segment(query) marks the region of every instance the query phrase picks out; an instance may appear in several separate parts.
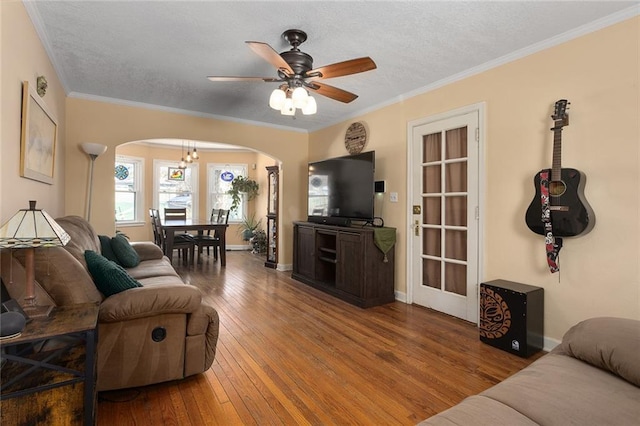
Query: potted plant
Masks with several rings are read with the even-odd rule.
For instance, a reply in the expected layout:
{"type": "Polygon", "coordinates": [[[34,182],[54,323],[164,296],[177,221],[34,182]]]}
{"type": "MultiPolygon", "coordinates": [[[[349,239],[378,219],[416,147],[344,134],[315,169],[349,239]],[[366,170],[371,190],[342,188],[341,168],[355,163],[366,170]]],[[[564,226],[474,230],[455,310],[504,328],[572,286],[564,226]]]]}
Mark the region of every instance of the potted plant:
{"type": "Polygon", "coordinates": [[[236,210],[240,204],[242,195],[246,194],[248,202],[254,198],[258,195],[259,186],[257,182],[247,177],[240,176],[236,176],[231,183],[231,189],[227,193],[232,196],[232,203],[229,210],[236,210]]]}
{"type": "Polygon", "coordinates": [[[243,241],[249,241],[261,224],[261,220],[256,221],[254,213],[249,217],[245,216],[239,224],[238,230],[242,237],[243,241]]]}
{"type": "Polygon", "coordinates": [[[267,239],[265,231],[261,229],[257,229],[254,233],[250,240],[252,247],[252,253],[257,254],[261,254],[266,252],[267,246],[267,239]]]}

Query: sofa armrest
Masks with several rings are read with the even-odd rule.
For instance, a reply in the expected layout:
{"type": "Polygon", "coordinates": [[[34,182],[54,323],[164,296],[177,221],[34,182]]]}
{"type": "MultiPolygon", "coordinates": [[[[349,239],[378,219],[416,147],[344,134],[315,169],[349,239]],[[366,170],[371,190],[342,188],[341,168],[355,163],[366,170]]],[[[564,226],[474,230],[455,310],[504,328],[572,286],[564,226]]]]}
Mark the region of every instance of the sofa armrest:
{"type": "Polygon", "coordinates": [[[169,284],[129,289],[106,298],[100,306],[98,321],[107,323],[123,321],[163,314],[180,313],[190,314],[197,311],[201,304],[201,291],[196,287],[185,284],[169,284]]]}
{"type": "Polygon", "coordinates": [[[163,250],[154,243],[146,241],[141,242],[130,242],[131,245],[137,253],[141,261],[149,260],[154,259],[161,259],[164,255],[163,250]]]}
{"type": "Polygon", "coordinates": [[[206,370],[212,365],[216,352],[216,347],[219,335],[219,317],[217,312],[212,306],[202,303],[197,311],[188,316],[187,329],[187,336],[189,337],[202,335],[204,343],[204,363],[203,367],[196,369],[202,371],[206,370]]]}
{"type": "Polygon", "coordinates": [[[187,325],[187,335],[195,335],[204,334],[210,331],[211,324],[215,324],[215,339],[217,339],[219,317],[217,311],[212,307],[202,303],[197,310],[192,313],[189,317],[187,325]]]}
{"type": "Polygon", "coordinates": [[[640,321],[632,319],[609,317],[597,317],[585,320],[573,326],[566,332],[560,345],[554,349],[554,353],[569,356],[610,372],[628,381],[636,386],[640,386],[640,365],[638,361],[640,352],[640,321]]]}

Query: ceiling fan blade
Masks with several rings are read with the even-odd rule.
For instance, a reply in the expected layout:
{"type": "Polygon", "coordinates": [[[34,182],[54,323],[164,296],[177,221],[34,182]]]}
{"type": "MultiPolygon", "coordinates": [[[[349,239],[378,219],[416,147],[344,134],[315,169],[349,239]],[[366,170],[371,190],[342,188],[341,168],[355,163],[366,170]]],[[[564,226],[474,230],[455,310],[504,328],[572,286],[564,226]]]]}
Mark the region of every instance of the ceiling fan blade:
{"type": "Polygon", "coordinates": [[[352,93],[317,81],[312,81],[305,84],[309,89],[319,94],[344,103],[349,103],[356,99],[358,95],[352,93]]]}
{"type": "Polygon", "coordinates": [[[253,51],[275,67],[279,70],[284,70],[287,74],[293,75],[294,73],[288,63],[282,58],[278,52],[274,50],[271,46],[265,43],[261,42],[249,41],[245,41],[253,51]]]}
{"type": "Polygon", "coordinates": [[[259,81],[270,82],[281,81],[280,79],[267,77],[251,77],[229,76],[209,76],[207,77],[210,81],[219,82],[245,81],[259,81]]]}
{"type": "Polygon", "coordinates": [[[311,78],[316,73],[321,73],[321,76],[316,78],[322,78],[324,79],[337,77],[354,74],[376,69],[377,67],[374,61],[369,57],[363,57],[321,67],[308,71],[307,73],[311,78]]]}

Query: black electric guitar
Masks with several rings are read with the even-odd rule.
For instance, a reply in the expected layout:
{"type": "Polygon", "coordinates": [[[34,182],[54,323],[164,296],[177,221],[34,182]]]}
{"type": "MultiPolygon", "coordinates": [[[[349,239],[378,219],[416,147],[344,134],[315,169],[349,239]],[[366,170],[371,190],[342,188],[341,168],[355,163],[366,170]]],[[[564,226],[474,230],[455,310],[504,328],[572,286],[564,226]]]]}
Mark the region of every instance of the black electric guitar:
{"type": "Polygon", "coordinates": [[[554,124],[552,130],[554,135],[552,169],[541,170],[534,178],[534,182],[536,193],[526,212],[525,220],[528,227],[534,232],[541,235],[546,235],[542,216],[541,185],[540,172],[550,172],[550,180],[548,185],[549,195],[549,203],[553,236],[558,237],[568,237],[577,236],[588,232],[594,227],[595,219],[594,213],[584,197],[584,188],[586,180],[586,176],[578,170],[570,168],[561,168],[561,135],[563,127],[568,125],[568,116],[566,112],[568,101],[563,99],[556,102],[553,116],[554,124]]]}

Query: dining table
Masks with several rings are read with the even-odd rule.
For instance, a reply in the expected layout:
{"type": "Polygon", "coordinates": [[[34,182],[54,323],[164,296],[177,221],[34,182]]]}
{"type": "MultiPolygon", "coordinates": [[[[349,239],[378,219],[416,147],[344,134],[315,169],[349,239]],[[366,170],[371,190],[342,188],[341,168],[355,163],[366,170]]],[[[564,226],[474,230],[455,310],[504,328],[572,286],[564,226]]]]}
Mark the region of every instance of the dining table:
{"type": "Polygon", "coordinates": [[[176,232],[197,231],[200,235],[207,231],[217,231],[220,241],[220,261],[221,266],[226,266],[226,231],[229,225],[227,224],[212,222],[209,220],[195,220],[187,219],[186,220],[174,219],[160,220],[161,228],[165,236],[165,252],[170,258],[173,251],[173,243],[176,232]]]}

